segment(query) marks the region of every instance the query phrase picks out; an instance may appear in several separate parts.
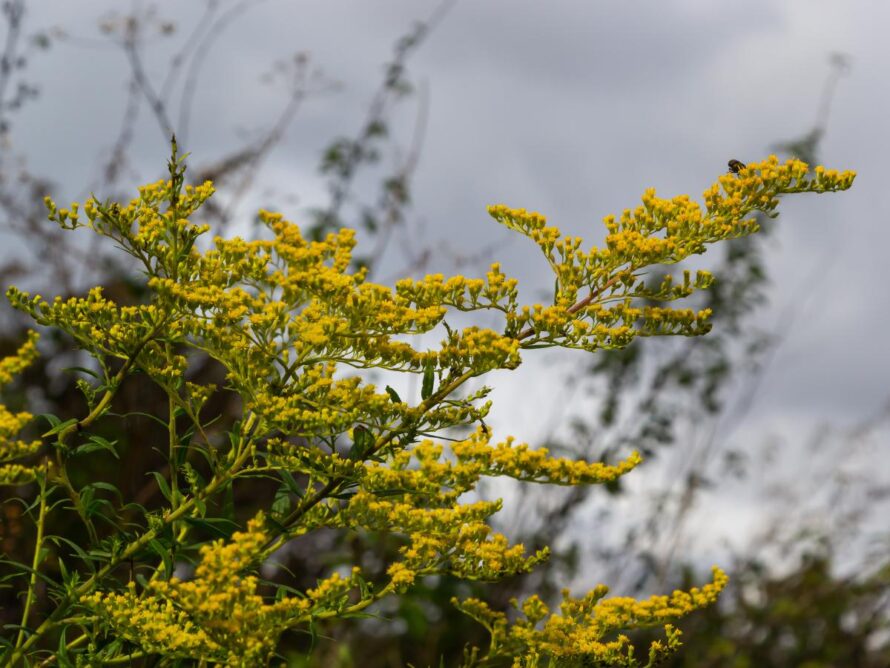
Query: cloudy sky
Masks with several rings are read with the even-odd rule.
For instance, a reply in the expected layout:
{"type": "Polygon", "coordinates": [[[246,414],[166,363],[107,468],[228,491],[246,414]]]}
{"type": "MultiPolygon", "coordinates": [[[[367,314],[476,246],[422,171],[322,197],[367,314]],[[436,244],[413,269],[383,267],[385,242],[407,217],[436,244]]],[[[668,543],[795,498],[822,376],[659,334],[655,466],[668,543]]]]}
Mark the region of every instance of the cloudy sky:
{"type": "MultiPolygon", "coordinates": [[[[774,288],[764,322],[776,321],[793,303],[796,317],[760,388],[750,415],[734,436],[755,443],[776,437],[801,442],[821,424],[852,425],[879,412],[890,396],[890,358],[885,344],[890,302],[885,292],[890,213],[887,183],[890,53],[886,40],[890,3],[879,1],[771,0],[630,2],[457,0],[409,63],[410,77],[422,93],[401,107],[394,132],[408,148],[419,118],[424,117],[422,155],[415,174],[412,224],[435,249],[426,270],[451,272],[454,254],[469,256],[493,243],[506,271],[519,277],[533,293],[552,284],[546,267],[528,242],[510,240],[485,214],[485,205],[500,202],[543,212],[564,231],[598,241],[602,216],[636,205],[644,188],[655,187],[662,196],[698,195],[725,170],[729,157],[751,162],[767,156],[773,143],[801,136],[813,126],[833,52],[846,55],[850,68],[837,87],[820,158],[827,166],[859,172],[854,188],[844,194],[800,197],[786,201],[770,259],[774,288]]],[[[270,1],[253,3],[224,29],[211,49],[197,85],[187,147],[197,163],[211,162],[275,119],[286,100],[281,86],[262,82],[261,75],[301,51],[339,87],[308,99],[255,179],[265,188],[296,195],[280,203],[296,221],[307,207],[322,201],[322,185],[315,173],[320,151],[331,137],[357,131],[396,39],[435,12],[440,3],[415,0],[270,1]]],[[[124,55],[98,29],[120,2],[48,0],[28,4],[25,33],[59,27],[67,34],[30,60],[27,72],[41,93],[15,121],[11,148],[27,157],[30,170],[54,178],[60,199],[77,197],[96,172],[97,156],[114,142],[124,111],[129,66],[124,55]]],[[[540,413],[562,403],[557,377],[532,361],[498,395],[497,426],[531,442],[543,436],[540,413]]],[[[159,88],[171,55],[200,24],[205,3],[159,3],[159,15],[176,23],[174,35],[154,39],[145,49],[146,76],[159,88]]],[[[159,177],[167,149],[157,123],[143,104],[136,126],[129,185],[159,177]]],[[[874,453],[885,470],[890,442],[874,453]]],[[[219,13],[238,4],[221,2],[219,13]]]]}

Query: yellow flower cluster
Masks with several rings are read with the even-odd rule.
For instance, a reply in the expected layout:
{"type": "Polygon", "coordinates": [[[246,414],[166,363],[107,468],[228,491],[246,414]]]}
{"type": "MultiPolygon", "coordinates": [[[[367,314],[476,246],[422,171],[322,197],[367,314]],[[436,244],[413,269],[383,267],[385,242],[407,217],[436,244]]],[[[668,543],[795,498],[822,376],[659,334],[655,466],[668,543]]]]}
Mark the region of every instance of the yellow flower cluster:
{"type": "Polygon", "coordinates": [[[179,608],[173,600],[164,600],[159,597],[144,593],[140,595],[137,591],[135,582],[130,582],[126,590],[120,593],[109,593],[95,592],[82,598],[81,603],[96,613],[117,636],[135,644],[147,652],[156,652],[172,658],[199,658],[211,661],[225,662],[226,652],[222,645],[213,638],[212,634],[191,620],[188,612],[179,608]]]}
{"type": "Polygon", "coordinates": [[[346,508],[338,508],[335,521],[345,527],[402,533],[408,536],[409,543],[400,549],[404,559],[402,566],[393,566],[390,571],[394,586],[399,588],[419,573],[447,573],[471,580],[496,580],[515,573],[526,572],[549,555],[545,549],[527,557],[523,544],[510,545],[506,537],[493,532],[485,520],[501,508],[501,500],[460,504],[453,500],[447,507],[421,507],[422,499],[406,493],[401,500],[389,500],[367,491],[360,491],[352,496],[346,508]]]}
{"type": "Polygon", "coordinates": [[[429,508],[419,507],[409,500],[401,501],[392,501],[364,491],[360,491],[351,497],[342,520],[345,524],[379,530],[388,530],[406,533],[430,534],[451,532],[456,526],[468,525],[482,522],[501,508],[501,501],[480,501],[473,503],[455,504],[447,508],[429,508]]]}
{"type": "Polygon", "coordinates": [[[307,475],[312,482],[325,481],[336,479],[356,479],[362,476],[363,469],[361,462],[328,453],[319,448],[306,447],[302,444],[296,445],[278,438],[272,438],[267,444],[268,453],[265,460],[272,466],[294,473],[301,473],[307,475]]]}
{"type": "Polygon", "coordinates": [[[243,573],[254,566],[268,539],[263,530],[264,518],[261,514],[248,523],[247,531],[234,533],[229,543],[219,540],[200,549],[201,559],[191,580],[183,582],[174,576],[167,581],[155,579],[140,593],[132,581],[124,592],[95,592],[83,597],[81,602],[98,614],[120,635],[149,652],[159,653],[172,658],[194,658],[236,666],[263,665],[273,652],[279,635],[286,628],[310,613],[316,604],[329,602],[355,586],[352,578],[344,580],[338,574],[320,584],[305,597],[292,596],[270,603],[257,593],[258,578],[243,573]]]}
{"type": "MultiPolygon", "coordinates": [[[[103,296],[101,287],[93,287],[86,297],[74,297],[64,300],[57,296],[51,304],[38,295],[33,297],[11,286],[7,292],[7,296],[13,306],[29,314],[37,323],[47,326],[55,326],[71,335],[87,350],[98,356],[111,356],[126,359],[142,340],[164,317],[155,305],[119,306],[103,296]]],[[[176,325],[172,322],[165,333],[176,336],[176,325]]]]}
{"type": "Polygon", "coordinates": [[[531,449],[526,443],[515,445],[513,436],[493,447],[489,444],[487,435],[480,430],[472,438],[454,443],[452,449],[458,461],[458,467],[470,466],[484,476],[507,476],[523,481],[572,486],[588,484],[601,484],[611,482],[635,468],[642,460],[638,452],[634,452],[624,461],[614,466],[603,463],[550,457],[547,448],[531,449]]]}
{"type": "Polygon", "coordinates": [[[507,278],[502,272],[499,263],[493,263],[484,279],[469,279],[463,276],[454,276],[447,279],[441,274],[430,274],[419,280],[405,278],[396,282],[396,291],[399,296],[419,305],[438,306],[449,306],[462,310],[478,309],[485,307],[508,311],[515,305],[518,297],[518,281],[513,278],[507,278]]]}
{"type": "Polygon", "coordinates": [[[16,351],[15,355],[9,356],[0,361],[0,387],[7,385],[12,382],[13,378],[22,372],[34,362],[39,354],[36,347],[39,337],[36,332],[30,331],[26,342],[16,351]]]}
{"type": "MultiPolygon", "coordinates": [[[[33,416],[26,411],[12,412],[0,404],[0,485],[17,485],[32,481],[36,474],[34,467],[14,461],[37,453],[41,444],[40,440],[25,441],[17,437],[25,425],[30,422],[33,416]]],[[[36,344],[39,336],[33,331],[28,333],[28,338],[13,355],[0,360],[0,387],[7,385],[19,374],[32,364],[38,355],[36,344]]]]}
{"type": "Polygon", "coordinates": [[[459,334],[455,333],[443,346],[438,355],[439,366],[443,368],[457,367],[462,368],[471,368],[480,373],[499,368],[515,368],[520,362],[519,349],[521,344],[514,337],[504,336],[492,330],[473,327],[468,327],[459,334]]]}
{"type": "Polygon", "coordinates": [[[413,585],[416,579],[416,572],[408,567],[407,565],[401,562],[395,562],[387,569],[387,573],[390,577],[390,582],[395,592],[403,593],[413,585]]]}
{"type": "Polygon", "coordinates": [[[355,423],[372,415],[385,416],[400,413],[399,407],[393,405],[390,396],[384,393],[377,393],[374,385],[362,383],[359,377],[351,377],[340,380],[334,380],[335,365],[329,363],[307,366],[285,390],[259,389],[248,407],[264,419],[268,425],[292,435],[337,434],[344,432],[355,423]]]}
{"type": "Polygon", "coordinates": [[[428,507],[450,507],[460,495],[473,489],[482,477],[505,476],[521,481],[545,484],[570,485],[602,484],[611,482],[635,468],[642,460],[637,452],[631,453],[627,459],[615,465],[552,457],[546,448],[532,450],[527,444],[515,444],[513,437],[495,445],[490,444],[490,436],[485,430],[479,429],[468,438],[449,445],[452,456],[446,456],[443,446],[430,440],[423,441],[412,448],[398,451],[382,463],[369,462],[360,467],[352,465],[351,473],[345,473],[371,495],[386,494],[389,501],[397,497],[396,491],[416,505],[422,501],[428,507]]]}
{"type": "Polygon", "coordinates": [[[566,590],[558,613],[552,613],[547,605],[536,595],[521,603],[513,602],[523,616],[510,625],[506,613],[493,610],[479,599],[453,600],[461,610],[484,625],[492,635],[491,648],[486,658],[490,661],[500,656],[517,658],[513,665],[523,668],[540,665],[553,665],[548,661],[573,659],[589,662],[601,662],[605,665],[638,666],[630,639],[619,631],[649,626],[664,625],[666,641],[654,641],[650,647],[650,667],[679,646],[679,632],[669,623],[713,603],[729,581],[724,571],[714,567],[712,582],[701,588],[694,588],[689,591],[675,591],[671,596],[654,596],[644,601],[625,597],[605,598],[609,588],[601,584],[581,598],[573,598],[566,590]]]}

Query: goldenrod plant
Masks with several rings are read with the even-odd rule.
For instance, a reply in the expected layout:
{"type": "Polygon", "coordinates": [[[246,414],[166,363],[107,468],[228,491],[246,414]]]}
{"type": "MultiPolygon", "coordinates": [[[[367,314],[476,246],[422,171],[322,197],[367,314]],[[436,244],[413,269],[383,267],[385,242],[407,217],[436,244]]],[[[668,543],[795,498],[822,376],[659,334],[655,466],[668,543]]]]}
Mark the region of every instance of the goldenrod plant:
{"type": "MultiPolygon", "coordinates": [[[[119,305],[94,288],[84,297],[44,299],[10,287],[8,300],[38,324],[62,332],[93,362],[76,370],[87,408],[82,416],[42,416],[50,427],[36,440],[18,436],[32,416],[4,411],[0,482],[16,488],[36,526],[32,563],[11,565],[7,583],[22,593],[22,621],[3,638],[3,665],[123,665],[149,659],[153,665],[280,666],[279,642],[284,631],[303,631],[322,638],[325,627],[375,613],[375,602],[404,594],[430,575],[492,582],[530,570],[549,556],[547,548],[531,553],[493,530],[487,521],[504,503],[470,494],[484,477],[503,476],[530,483],[571,486],[611,483],[642,463],[636,451],[613,463],[562,459],[509,438],[496,443],[486,423],[488,387],[466,392],[467,382],[498,369],[515,369],[534,348],[559,347],[595,351],[625,347],[638,336],[703,335],[711,312],[670,305],[708,287],[713,279],[705,270],[666,278],[655,288],[645,280],[647,267],[677,263],[717,242],[757,232],[754,212],[773,213],[784,194],[846,190],[856,174],[816,168],[812,178],[804,162],[771,158],[724,175],[704,193],[704,207],[685,196],[662,199],[649,189],[636,209],[605,218],[605,245],[584,250],[581,238],[565,236],[539,214],[500,205],[488,209],[493,219],[537,244],[556,277],[549,303],[522,305],[517,284],[494,263],[484,278],[432,275],[387,286],[368,282],[366,269],[352,269],[356,232],[345,228],[312,242],[279,213],[260,211],[268,239],[207,238],[208,226],[195,222],[201,206],[214,193],[212,184],[185,186],[185,164],[174,144],[168,179],[144,186],[128,205],[90,200],[63,210],[47,198],[49,219],[68,231],[85,227],[115,243],[141,269],[147,291],[139,303],[119,305]],[[118,419],[113,402],[123,383],[151,383],[167,396],[167,413],[150,416],[166,427],[166,467],[147,472],[164,501],[147,509],[102,478],[80,481],[69,475],[72,458],[98,451],[114,453],[127,445],[99,435],[99,422],[118,419]],[[358,554],[352,566],[334,568],[313,587],[299,588],[270,577],[278,551],[320,530],[399,536],[398,558],[382,564],[358,554]],[[270,507],[246,519],[230,506],[234,488],[259,478],[278,490],[270,507]],[[420,397],[402,397],[392,386],[377,387],[362,370],[417,375],[420,397]],[[225,387],[192,382],[190,367],[209,356],[225,370],[225,387]],[[242,411],[230,424],[205,410],[215,393],[236,394],[242,411]],[[83,526],[84,545],[48,533],[49,515],[61,515],[83,526]],[[448,324],[449,314],[499,312],[499,329],[448,324]],[[419,349],[412,335],[441,331],[440,345],[419,349]]],[[[536,596],[515,603],[514,612],[496,610],[474,597],[453,604],[491,632],[488,647],[466,647],[467,666],[654,665],[681,645],[677,624],[686,614],[714,602],[728,577],[716,567],[710,584],[644,600],[608,596],[605,585],[576,598],[566,591],[556,610],[536,596]],[[664,628],[641,662],[625,631],[652,626],[664,628]]],[[[9,382],[37,353],[35,335],[0,367],[0,382],[9,382]]]]}

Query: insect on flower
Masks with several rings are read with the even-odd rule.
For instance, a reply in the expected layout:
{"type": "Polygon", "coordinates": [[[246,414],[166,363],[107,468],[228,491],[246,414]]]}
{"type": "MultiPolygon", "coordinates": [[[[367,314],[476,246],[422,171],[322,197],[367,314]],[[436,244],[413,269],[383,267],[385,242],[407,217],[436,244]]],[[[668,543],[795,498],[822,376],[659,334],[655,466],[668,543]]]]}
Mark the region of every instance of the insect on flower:
{"type": "Polygon", "coordinates": [[[735,159],[732,159],[728,161],[729,172],[735,174],[739,174],[740,170],[745,168],[747,166],[740,161],[735,159]]]}

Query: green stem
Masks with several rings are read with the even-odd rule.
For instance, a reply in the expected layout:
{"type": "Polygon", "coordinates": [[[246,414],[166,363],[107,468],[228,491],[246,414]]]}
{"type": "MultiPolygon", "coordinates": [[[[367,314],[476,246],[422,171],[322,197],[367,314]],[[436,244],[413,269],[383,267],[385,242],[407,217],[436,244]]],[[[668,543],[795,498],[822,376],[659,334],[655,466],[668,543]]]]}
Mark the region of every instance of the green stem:
{"type": "Polygon", "coordinates": [[[98,533],[83,504],[81,496],[70,480],[67,473],[62,456],[61,449],[59,449],[56,463],[57,467],[55,478],[65,489],[72,502],[77,513],[86,527],[91,543],[95,545],[99,542],[98,533]]]}
{"type": "Polygon", "coordinates": [[[178,443],[175,414],[177,406],[172,394],[174,390],[170,389],[168,393],[168,438],[170,470],[171,509],[175,510],[179,502],[179,489],[178,476],[177,455],[178,443]]]}
{"type": "Polygon", "coordinates": [[[42,471],[38,476],[40,501],[37,525],[37,532],[29,582],[19,631],[16,642],[15,649],[20,648],[25,640],[25,629],[27,625],[33,601],[36,599],[36,591],[37,577],[41,554],[44,535],[44,528],[47,509],[46,476],[42,471]]]}
{"type": "MultiPolygon", "coordinates": [[[[74,649],[87,640],[89,636],[83,634],[67,643],[65,647],[66,651],[74,649]]],[[[56,662],[57,656],[56,654],[52,654],[42,662],[39,664],[39,668],[45,668],[56,662]]]]}

